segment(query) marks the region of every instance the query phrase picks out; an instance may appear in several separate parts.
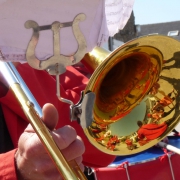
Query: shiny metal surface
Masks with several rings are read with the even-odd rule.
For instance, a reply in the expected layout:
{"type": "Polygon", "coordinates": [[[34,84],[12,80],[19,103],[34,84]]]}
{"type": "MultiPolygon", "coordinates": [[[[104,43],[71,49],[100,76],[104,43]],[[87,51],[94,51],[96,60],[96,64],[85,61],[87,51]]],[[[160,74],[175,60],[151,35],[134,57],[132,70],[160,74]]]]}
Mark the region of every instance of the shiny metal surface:
{"type": "Polygon", "coordinates": [[[37,22],[30,20],[26,21],[25,26],[28,29],[32,28],[33,31],[32,36],[27,48],[26,53],[26,58],[29,65],[35,69],[48,71],[49,74],[57,76],[56,77],[56,93],[59,100],[63,102],[68,104],[73,105],[73,102],[69,100],[62,97],[61,98],[60,88],[59,83],[60,85],[59,76],[59,75],[63,74],[66,70],[66,67],[74,64],[79,62],[83,57],[85,55],[87,46],[85,38],[80,29],[79,24],[82,21],[86,18],[85,14],[78,14],[74,19],[72,22],[66,22],[62,23],[58,22],[54,22],[50,25],[39,26],[37,22]],[[44,30],[52,30],[53,39],[54,47],[54,52],[53,56],[48,58],[44,60],[40,60],[36,57],[35,53],[36,47],[38,43],[40,34],[41,33],[39,32],[44,30]],[[78,47],[77,51],[73,54],[68,56],[62,55],[60,49],[60,32],[61,28],[65,28],[70,26],[72,27],[72,31],[76,40],[77,40],[78,47]]]}
{"type": "Polygon", "coordinates": [[[2,61],[0,61],[0,72],[2,73],[6,80],[9,86],[11,86],[13,84],[20,84],[20,85],[22,89],[26,95],[30,102],[33,102],[35,111],[37,112],[41,119],[42,117],[42,110],[40,106],[36,100],[33,95],[30,91],[22,78],[16,69],[12,62],[6,62],[6,63],[2,61]]]}
{"type": "Polygon", "coordinates": [[[79,167],[75,160],[68,162],[67,161],[61,152],[61,151],[53,139],[48,128],[46,127],[41,119],[42,117],[42,111],[39,105],[29,90],[25,83],[21,78],[18,72],[11,62],[2,62],[1,60],[0,65],[0,71],[9,84],[10,88],[14,94],[28,119],[34,130],[40,139],[42,143],[42,144],[52,160],[60,174],[62,175],[63,179],[68,180],[86,180],[85,176],[79,167]]]}
{"type": "Polygon", "coordinates": [[[91,91],[96,94],[95,103],[93,109],[93,121],[90,127],[84,129],[84,131],[91,143],[103,152],[114,155],[129,155],[143,151],[151,147],[156,144],[171,132],[179,122],[179,107],[177,107],[178,90],[171,81],[161,79],[161,75],[164,71],[164,67],[167,61],[172,58],[175,62],[180,49],[180,42],[170,37],[158,35],[148,35],[128,42],[108,55],[102,63],[97,52],[93,54],[93,61],[96,65],[100,64],[92,75],[84,93],[91,91]],[[158,100],[162,100],[166,97],[173,99],[170,104],[162,107],[164,113],[157,112],[157,109],[153,109],[158,100]],[[149,132],[149,138],[145,137],[142,138],[142,125],[140,128],[136,122],[141,121],[146,128],[151,126],[151,130],[149,132]],[[163,127],[157,131],[157,135],[151,135],[154,133],[153,126],[163,127]],[[158,120],[154,118],[155,114],[160,116],[158,120]]]}
{"type": "Polygon", "coordinates": [[[65,67],[74,64],[78,62],[82,59],[86,52],[86,40],[79,27],[79,23],[84,20],[86,18],[85,14],[78,14],[74,19],[72,22],[61,23],[56,21],[50,25],[39,26],[37,22],[30,20],[25,23],[25,27],[28,29],[32,28],[33,32],[32,37],[27,48],[26,54],[26,58],[29,64],[34,68],[40,70],[45,70],[49,69],[50,73],[54,75],[58,74],[57,73],[56,65],[59,64],[58,70],[60,75],[66,71],[65,67]],[[41,61],[35,56],[35,50],[39,39],[40,33],[43,30],[52,30],[53,34],[54,50],[54,55],[51,57],[45,60],[41,61]],[[72,26],[73,33],[77,41],[78,45],[78,49],[73,55],[69,56],[62,55],[60,51],[60,41],[59,43],[60,37],[60,29],[62,28],[69,27],[67,26],[72,26]]]}

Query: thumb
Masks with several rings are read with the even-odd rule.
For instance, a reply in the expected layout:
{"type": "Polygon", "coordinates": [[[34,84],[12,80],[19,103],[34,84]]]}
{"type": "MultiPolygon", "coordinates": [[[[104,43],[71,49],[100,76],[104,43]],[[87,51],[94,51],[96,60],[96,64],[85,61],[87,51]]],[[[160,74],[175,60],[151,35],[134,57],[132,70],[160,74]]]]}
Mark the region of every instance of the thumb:
{"type": "Polygon", "coordinates": [[[44,123],[50,130],[54,130],[54,129],[56,126],[58,122],[58,114],[57,109],[54,107],[55,106],[49,103],[48,103],[44,105],[42,109],[43,115],[42,119],[44,123]]]}

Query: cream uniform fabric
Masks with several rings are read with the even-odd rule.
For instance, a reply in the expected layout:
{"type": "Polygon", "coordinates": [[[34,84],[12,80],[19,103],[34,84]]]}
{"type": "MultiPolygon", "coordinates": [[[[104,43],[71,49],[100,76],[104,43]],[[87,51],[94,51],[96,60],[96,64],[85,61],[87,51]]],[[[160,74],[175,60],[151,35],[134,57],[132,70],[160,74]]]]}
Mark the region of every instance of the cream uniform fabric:
{"type": "MultiPolygon", "coordinates": [[[[132,11],[134,0],[64,0],[0,0],[0,48],[5,57],[6,61],[25,61],[25,52],[30,39],[32,35],[32,29],[26,29],[23,24],[28,20],[32,20],[36,21],[40,25],[51,25],[54,21],[58,21],[62,23],[72,21],[77,14],[82,13],[86,14],[86,20],[80,22],[80,28],[85,37],[87,45],[87,52],[91,51],[95,46],[100,46],[107,41],[109,36],[112,36],[119,31],[118,30],[123,28],[129,18],[132,11]]],[[[72,27],[70,27],[60,29],[60,50],[61,54],[66,55],[71,55],[77,51],[78,45],[72,31],[72,27]]],[[[52,33],[51,29],[46,31],[41,31],[39,41],[36,48],[36,55],[38,59],[44,59],[49,57],[53,55],[53,42],[52,33]]]]}

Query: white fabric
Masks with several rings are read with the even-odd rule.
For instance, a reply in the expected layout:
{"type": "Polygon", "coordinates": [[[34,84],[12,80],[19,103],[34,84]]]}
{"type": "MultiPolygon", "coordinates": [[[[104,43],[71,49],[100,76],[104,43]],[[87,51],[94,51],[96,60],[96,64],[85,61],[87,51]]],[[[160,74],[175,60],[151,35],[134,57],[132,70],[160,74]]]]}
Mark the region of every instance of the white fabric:
{"type": "MultiPolygon", "coordinates": [[[[32,35],[32,29],[26,29],[23,24],[28,20],[32,20],[36,21],[40,25],[50,25],[53,21],[66,22],[73,21],[75,16],[80,13],[84,13],[86,16],[86,20],[80,23],[80,28],[84,35],[87,43],[87,52],[91,51],[95,46],[100,46],[108,40],[109,35],[113,36],[114,34],[118,32],[118,29],[122,29],[128,20],[131,13],[134,0],[129,0],[128,3],[123,0],[0,0],[0,48],[5,57],[9,61],[21,61],[25,60],[25,52],[30,39],[32,35]]],[[[40,31],[40,36],[38,44],[36,48],[36,56],[40,59],[44,59],[53,55],[53,51],[52,30],[40,31]]],[[[65,55],[71,55],[77,51],[78,45],[72,31],[71,27],[66,28],[62,28],[60,32],[60,43],[61,47],[60,52],[65,55]]]]}
{"type": "Polygon", "coordinates": [[[105,0],[105,10],[107,25],[109,32],[109,34],[110,36],[114,36],[118,31],[123,29],[127,22],[131,14],[133,8],[134,2],[134,0],[105,0]]]}

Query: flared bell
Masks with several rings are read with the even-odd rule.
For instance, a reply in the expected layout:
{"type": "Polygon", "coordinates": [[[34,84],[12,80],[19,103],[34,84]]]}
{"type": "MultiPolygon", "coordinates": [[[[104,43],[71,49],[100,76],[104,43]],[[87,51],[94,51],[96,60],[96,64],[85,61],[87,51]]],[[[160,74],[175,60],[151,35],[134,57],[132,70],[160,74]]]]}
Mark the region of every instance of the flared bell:
{"type": "Polygon", "coordinates": [[[85,56],[87,59],[86,63],[93,69],[95,69],[84,92],[85,93],[90,91],[95,93],[96,97],[93,112],[93,123],[87,128],[84,131],[91,143],[97,147],[100,150],[106,153],[116,155],[127,155],[137,153],[149,148],[156,144],[171,132],[178,123],[179,122],[179,118],[175,112],[175,104],[177,97],[177,92],[172,83],[168,81],[168,89],[160,78],[163,71],[165,60],[172,59],[175,52],[180,50],[180,42],[167,36],[153,35],[138,38],[125,44],[111,53],[105,51],[100,48],[95,48],[92,52],[85,56]],[[167,96],[169,99],[168,105],[163,105],[162,100],[167,96]],[[164,116],[169,112],[170,117],[164,116]]]}

